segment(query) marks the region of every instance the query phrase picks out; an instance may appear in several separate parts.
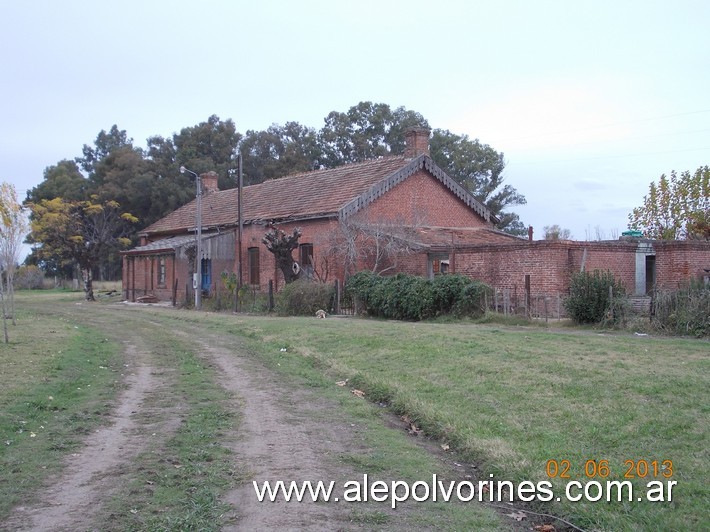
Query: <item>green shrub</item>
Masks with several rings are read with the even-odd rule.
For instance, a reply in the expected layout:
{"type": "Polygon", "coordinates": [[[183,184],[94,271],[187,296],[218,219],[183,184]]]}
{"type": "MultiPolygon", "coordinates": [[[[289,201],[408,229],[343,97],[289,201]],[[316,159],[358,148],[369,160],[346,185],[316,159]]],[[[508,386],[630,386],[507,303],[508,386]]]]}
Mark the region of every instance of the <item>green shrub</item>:
{"type": "Polygon", "coordinates": [[[624,319],[624,310],[625,290],[623,284],[615,279],[611,272],[595,270],[594,272],[582,272],[573,274],[570,285],[570,294],[564,303],[565,308],[574,322],[579,324],[596,323],[608,323],[615,324],[624,319]],[[611,299],[609,292],[611,287],[612,293],[611,299]]]}
{"type": "Polygon", "coordinates": [[[484,304],[486,291],[490,289],[485,285],[460,275],[448,275],[435,277],[434,281],[401,273],[390,277],[382,277],[369,272],[361,272],[350,278],[347,284],[347,289],[365,308],[370,315],[384,318],[416,321],[449,314],[480,316],[485,311],[484,304]]]}
{"type": "Polygon", "coordinates": [[[465,276],[456,274],[450,275],[440,275],[435,277],[431,283],[434,301],[433,302],[439,313],[446,314],[450,313],[455,306],[461,302],[462,292],[474,283],[471,279],[465,276]]]}
{"type": "Polygon", "coordinates": [[[275,309],[278,314],[285,315],[300,315],[313,316],[317,310],[330,310],[335,287],[331,285],[317,282],[306,279],[301,279],[285,285],[283,289],[277,294],[276,298],[275,309]]]}
{"type": "Polygon", "coordinates": [[[478,281],[472,281],[471,283],[463,287],[461,291],[458,299],[453,306],[452,311],[455,315],[462,316],[469,316],[475,318],[481,318],[486,312],[486,302],[487,296],[492,298],[492,290],[490,286],[478,281]]]}

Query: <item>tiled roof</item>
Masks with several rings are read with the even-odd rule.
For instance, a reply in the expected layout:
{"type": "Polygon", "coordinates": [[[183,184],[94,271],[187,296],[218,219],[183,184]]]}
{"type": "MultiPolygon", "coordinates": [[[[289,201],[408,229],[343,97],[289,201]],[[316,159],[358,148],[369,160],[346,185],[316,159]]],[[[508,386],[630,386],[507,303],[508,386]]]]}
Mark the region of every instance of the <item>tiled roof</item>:
{"type": "MultiPolygon", "coordinates": [[[[419,169],[425,168],[446,185],[481,216],[490,220],[490,212],[467,193],[462,196],[461,187],[448,177],[425,156],[410,160],[400,156],[394,156],[322,170],[288,176],[245,187],[242,193],[242,218],[244,222],[294,220],[343,215],[348,216],[375,199],[419,169]]],[[[202,224],[205,229],[222,226],[228,226],[237,224],[237,188],[223,191],[213,192],[202,197],[202,224]]],[[[195,228],[196,201],[194,200],[143,230],[145,234],[178,233],[195,228]]]]}
{"type": "Polygon", "coordinates": [[[526,240],[503,232],[492,227],[459,228],[441,227],[420,227],[415,229],[416,233],[415,239],[417,244],[423,247],[432,248],[445,248],[476,245],[487,244],[504,244],[525,243],[526,240]]]}

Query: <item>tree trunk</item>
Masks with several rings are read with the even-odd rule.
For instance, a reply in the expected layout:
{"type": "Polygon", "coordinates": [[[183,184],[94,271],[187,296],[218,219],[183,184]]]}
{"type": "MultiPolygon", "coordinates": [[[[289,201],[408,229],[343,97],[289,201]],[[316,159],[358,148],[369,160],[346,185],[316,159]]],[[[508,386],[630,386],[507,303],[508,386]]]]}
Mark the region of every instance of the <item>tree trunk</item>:
{"type": "Polygon", "coordinates": [[[298,240],[301,235],[301,230],[298,228],[294,229],[292,235],[287,235],[280,229],[274,228],[266,233],[262,241],[268,249],[275,257],[277,267],[282,271],[286,285],[299,278],[301,273],[300,268],[295,268],[295,262],[292,256],[292,251],[298,248],[298,240]]]}
{"type": "MultiPolygon", "coordinates": [[[[4,337],[4,341],[7,345],[9,342],[7,323],[7,317],[6,300],[3,293],[2,287],[0,285],[0,304],[3,316],[2,317],[3,323],[4,337]]],[[[0,282],[2,282],[1,278],[0,282]]]]}
{"type": "Polygon", "coordinates": [[[93,284],[92,273],[91,268],[86,268],[82,270],[84,283],[85,299],[87,301],[95,301],[93,290],[93,284]]]}
{"type": "Polygon", "coordinates": [[[300,270],[297,274],[294,270],[294,266],[295,262],[290,253],[277,256],[277,264],[279,268],[283,273],[286,284],[290,283],[296,280],[300,277],[300,270]]]}

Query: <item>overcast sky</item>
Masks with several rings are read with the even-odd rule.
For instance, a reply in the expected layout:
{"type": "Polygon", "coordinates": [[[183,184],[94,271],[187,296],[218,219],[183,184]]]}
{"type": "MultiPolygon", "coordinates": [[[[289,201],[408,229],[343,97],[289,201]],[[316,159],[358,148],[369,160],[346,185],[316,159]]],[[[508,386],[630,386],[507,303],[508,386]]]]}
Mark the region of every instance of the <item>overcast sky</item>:
{"type": "Polygon", "coordinates": [[[506,155],[506,180],[526,196],[529,204],[515,209],[540,237],[544,225],[557,224],[570,229],[575,239],[595,238],[597,226],[607,238],[626,229],[628,212],[640,204],[650,182],[665,173],[695,169],[710,162],[710,5],[707,0],[481,1],[346,1],[184,1],[172,0],[73,1],[0,0],[0,180],[15,184],[21,196],[42,181],[45,167],[81,155],[82,144],[92,144],[99,132],[116,124],[142,147],[149,135],[169,136],[214,114],[234,121],[240,132],[293,121],[319,129],[329,111],[343,111],[363,100],[419,111],[435,127],[476,138],[506,155]]]}

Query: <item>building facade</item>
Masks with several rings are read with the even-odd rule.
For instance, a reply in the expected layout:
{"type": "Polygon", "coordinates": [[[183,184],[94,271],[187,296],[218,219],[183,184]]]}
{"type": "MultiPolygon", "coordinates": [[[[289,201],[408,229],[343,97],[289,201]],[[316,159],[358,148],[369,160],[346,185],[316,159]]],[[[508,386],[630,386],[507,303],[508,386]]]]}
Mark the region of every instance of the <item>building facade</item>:
{"type": "MultiPolygon", "coordinates": [[[[298,227],[302,233],[293,257],[301,274],[323,282],[345,281],[348,276],[364,268],[387,274],[399,272],[431,277],[438,274],[461,273],[502,290],[559,297],[567,293],[572,274],[578,271],[609,270],[625,284],[628,294],[645,295],[654,287],[674,288],[691,278],[706,278],[710,269],[710,242],[698,241],[663,242],[624,237],[617,241],[588,242],[566,241],[531,241],[497,231],[493,214],[439,168],[428,154],[429,130],[415,129],[408,132],[406,154],[284,177],[239,189],[217,190],[217,175],[213,172],[202,175],[202,290],[208,296],[219,290],[223,274],[234,274],[254,290],[266,291],[270,280],[278,291],[285,279],[262,240],[266,232],[276,227],[288,234],[298,227]]],[[[123,297],[131,302],[145,295],[176,303],[189,299],[196,262],[196,201],[191,202],[142,231],[140,246],[123,253],[123,297]]]]}

